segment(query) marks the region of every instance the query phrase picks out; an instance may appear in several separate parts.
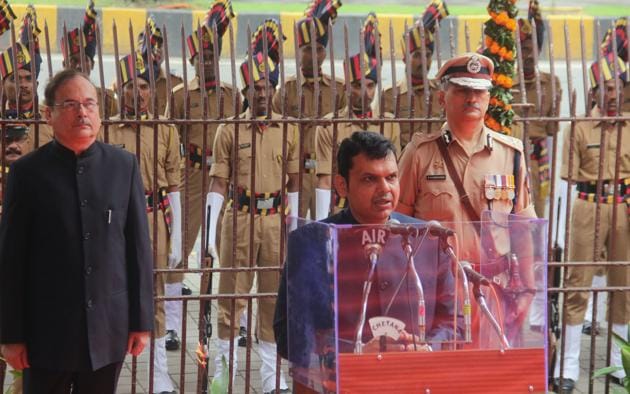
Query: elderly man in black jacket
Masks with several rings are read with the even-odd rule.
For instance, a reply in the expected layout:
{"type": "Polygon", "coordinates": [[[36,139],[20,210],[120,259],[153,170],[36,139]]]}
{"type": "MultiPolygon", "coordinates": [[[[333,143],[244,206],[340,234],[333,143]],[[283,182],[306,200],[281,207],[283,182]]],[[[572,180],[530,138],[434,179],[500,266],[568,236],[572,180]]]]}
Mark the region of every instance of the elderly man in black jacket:
{"type": "Polygon", "coordinates": [[[24,369],[24,393],[64,393],[70,390],[89,393],[114,393],[125,353],[140,354],[148,340],[153,323],[152,292],[152,261],[144,194],[136,158],[124,150],[97,142],[96,137],[101,124],[96,90],[87,77],[74,70],[64,70],[52,78],[45,90],[47,120],[54,130],[55,140],[13,163],[8,179],[0,232],[0,339],[2,355],[14,369],[24,369]]]}

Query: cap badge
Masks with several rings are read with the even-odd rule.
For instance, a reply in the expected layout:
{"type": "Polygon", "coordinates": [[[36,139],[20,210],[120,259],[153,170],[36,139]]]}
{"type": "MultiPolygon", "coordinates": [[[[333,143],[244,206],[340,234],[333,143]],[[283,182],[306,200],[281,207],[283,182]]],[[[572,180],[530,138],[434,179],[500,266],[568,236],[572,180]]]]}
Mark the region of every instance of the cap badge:
{"type": "Polygon", "coordinates": [[[480,72],[481,70],[481,63],[479,57],[473,54],[467,63],[467,71],[472,74],[476,74],[480,72]]]}

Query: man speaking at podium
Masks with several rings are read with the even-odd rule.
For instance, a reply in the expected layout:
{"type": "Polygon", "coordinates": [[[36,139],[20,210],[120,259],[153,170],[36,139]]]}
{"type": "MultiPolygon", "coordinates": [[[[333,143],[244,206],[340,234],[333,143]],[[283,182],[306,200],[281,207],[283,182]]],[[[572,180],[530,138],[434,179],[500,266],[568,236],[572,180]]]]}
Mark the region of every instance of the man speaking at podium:
{"type": "MultiPolygon", "coordinates": [[[[407,264],[398,239],[387,241],[387,237],[403,237],[402,233],[416,229],[411,224],[423,225],[422,221],[394,212],[400,192],[395,149],[391,142],[375,132],[355,132],[341,143],[337,157],[339,173],[334,180],[337,193],[348,200],[348,208],[322,221],[337,227],[338,275],[337,279],[339,352],[348,352],[358,352],[431,350],[431,343],[435,350],[441,342],[453,340],[454,310],[454,282],[450,260],[439,252],[436,238],[426,238],[414,258],[424,295],[426,323],[423,329],[419,329],[418,292],[412,275],[407,275],[407,264]],[[370,263],[366,256],[366,246],[360,242],[371,235],[373,229],[384,230],[384,238],[372,240],[382,252],[377,264],[369,296],[362,303],[362,294],[370,269],[370,263]],[[373,318],[383,318],[386,323],[399,322],[397,338],[373,335],[376,331],[373,318]],[[362,312],[362,305],[366,305],[365,324],[359,329],[362,312]],[[426,340],[421,340],[419,331],[426,332],[426,340]],[[354,227],[340,225],[371,225],[354,227]],[[398,254],[390,252],[397,247],[398,254]]],[[[330,263],[329,226],[311,223],[289,234],[286,262],[280,285],[274,323],[274,329],[279,353],[296,367],[308,368],[313,354],[321,357],[336,346],[330,341],[334,331],[334,305],[333,276],[329,268],[330,263]]]]}

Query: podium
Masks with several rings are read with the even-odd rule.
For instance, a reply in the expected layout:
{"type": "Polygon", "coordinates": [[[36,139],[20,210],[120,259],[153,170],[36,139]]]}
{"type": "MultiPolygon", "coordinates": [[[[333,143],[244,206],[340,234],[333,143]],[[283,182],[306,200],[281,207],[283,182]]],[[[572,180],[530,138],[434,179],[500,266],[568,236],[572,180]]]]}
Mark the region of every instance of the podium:
{"type": "Polygon", "coordinates": [[[286,357],[291,363],[295,393],[517,393],[546,392],[547,369],[545,329],[539,330],[540,322],[529,322],[536,315],[546,316],[545,311],[532,311],[538,304],[546,306],[546,221],[484,211],[480,223],[442,223],[406,222],[393,225],[338,225],[301,221],[288,237],[286,273],[287,319],[286,357]],[[480,273],[482,277],[466,274],[467,269],[480,273]]]}

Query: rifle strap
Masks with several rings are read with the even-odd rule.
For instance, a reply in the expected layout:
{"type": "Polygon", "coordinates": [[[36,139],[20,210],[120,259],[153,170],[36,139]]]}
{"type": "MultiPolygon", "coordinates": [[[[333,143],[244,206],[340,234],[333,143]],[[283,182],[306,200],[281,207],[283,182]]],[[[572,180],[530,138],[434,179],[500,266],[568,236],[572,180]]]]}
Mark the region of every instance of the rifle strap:
{"type": "Polygon", "coordinates": [[[447,146],[444,138],[440,137],[437,142],[440,152],[459,195],[460,200],[470,220],[477,223],[473,226],[479,235],[480,230],[479,225],[480,217],[474,208],[463,186],[462,181],[455,169],[451,158],[447,150],[447,146]]]}

